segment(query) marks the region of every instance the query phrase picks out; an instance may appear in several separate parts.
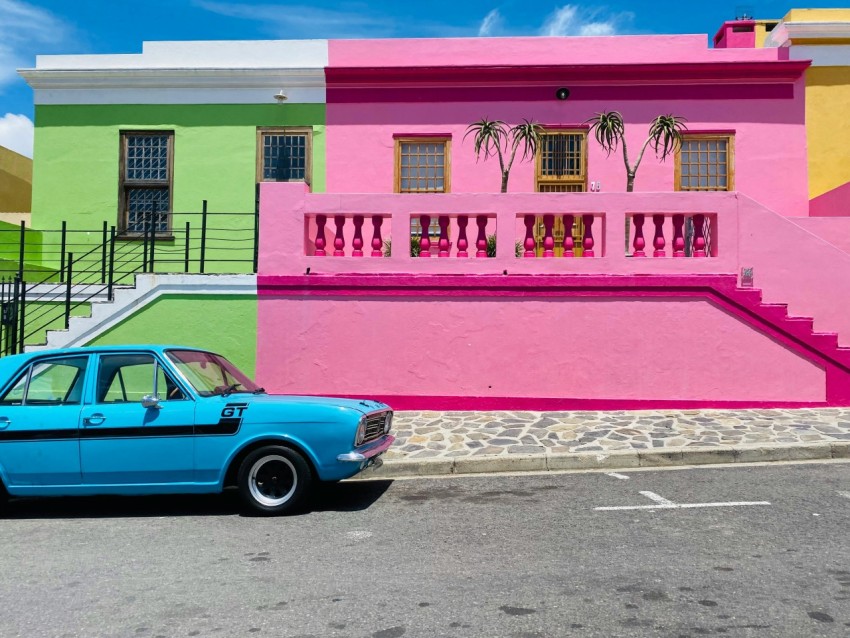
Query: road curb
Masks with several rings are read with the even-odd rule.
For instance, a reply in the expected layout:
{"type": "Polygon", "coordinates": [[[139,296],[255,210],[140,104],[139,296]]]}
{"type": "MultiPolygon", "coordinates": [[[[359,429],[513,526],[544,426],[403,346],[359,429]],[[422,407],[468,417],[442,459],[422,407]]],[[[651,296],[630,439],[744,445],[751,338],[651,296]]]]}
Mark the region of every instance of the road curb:
{"type": "Polygon", "coordinates": [[[369,479],[423,476],[464,475],[480,473],[504,473],[579,470],[625,470],[643,467],[671,467],[675,466],[836,459],[850,459],[850,441],[789,444],[744,445],[724,447],[698,447],[563,454],[510,454],[424,459],[389,459],[379,468],[369,468],[355,478],[369,479]]]}

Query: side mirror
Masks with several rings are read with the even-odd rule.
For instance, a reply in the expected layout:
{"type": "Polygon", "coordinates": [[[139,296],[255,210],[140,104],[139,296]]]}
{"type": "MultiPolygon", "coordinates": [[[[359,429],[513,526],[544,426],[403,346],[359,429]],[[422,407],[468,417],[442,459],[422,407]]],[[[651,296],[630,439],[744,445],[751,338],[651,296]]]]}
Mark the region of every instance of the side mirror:
{"type": "Polygon", "coordinates": [[[142,397],[141,402],[142,407],[147,408],[152,408],[161,409],[160,400],[157,395],[146,395],[142,397]]]}

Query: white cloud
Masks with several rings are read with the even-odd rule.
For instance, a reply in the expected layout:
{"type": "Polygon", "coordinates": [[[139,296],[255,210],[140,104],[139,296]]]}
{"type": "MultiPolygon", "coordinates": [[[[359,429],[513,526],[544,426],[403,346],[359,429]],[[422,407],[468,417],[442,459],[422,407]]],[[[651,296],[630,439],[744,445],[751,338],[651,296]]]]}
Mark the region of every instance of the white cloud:
{"type": "Polygon", "coordinates": [[[328,38],[376,36],[393,34],[396,27],[395,22],[388,17],[379,15],[367,5],[350,5],[348,9],[338,10],[324,9],[306,5],[241,4],[234,2],[223,2],[212,0],[194,0],[193,4],[204,10],[228,17],[255,21],[263,23],[268,31],[277,37],[286,38],[311,37],[328,38]]]}
{"type": "Polygon", "coordinates": [[[478,32],[478,36],[492,36],[499,30],[503,22],[503,17],[497,8],[490,11],[481,22],[478,32]]]}
{"type": "Polygon", "coordinates": [[[70,27],[48,11],[19,0],[0,0],[0,87],[17,79],[16,68],[32,65],[35,54],[46,49],[53,49],[70,39],[71,31],[70,27]]]}
{"type": "Polygon", "coordinates": [[[0,117],[0,145],[28,157],[32,158],[33,152],[33,122],[27,117],[23,115],[10,113],[6,113],[4,116],[0,117]]]}
{"type": "Polygon", "coordinates": [[[556,9],[546,19],[540,30],[540,34],[546,36],[603,36],[614,35],[621,31],[622,26],[632,21],[634,17],[632,13],[626,12],[611,14],[603,17],[603,10],[599,8],[586,8],[568,4],[556,9]]]}

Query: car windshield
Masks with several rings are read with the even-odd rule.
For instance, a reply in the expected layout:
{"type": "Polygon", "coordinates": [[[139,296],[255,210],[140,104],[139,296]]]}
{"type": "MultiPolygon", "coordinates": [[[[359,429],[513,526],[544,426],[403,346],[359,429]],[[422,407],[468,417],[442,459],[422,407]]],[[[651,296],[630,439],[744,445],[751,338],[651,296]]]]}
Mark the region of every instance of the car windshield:
{"type": "Polygon", "coordinates": [[[226,395],[234,393],[261,393],[265,391],[252,381],[234,365],[222,356],[207,352],[183,350],[169,350],[167,355],[177,368],[201,396],[226,395]]]}

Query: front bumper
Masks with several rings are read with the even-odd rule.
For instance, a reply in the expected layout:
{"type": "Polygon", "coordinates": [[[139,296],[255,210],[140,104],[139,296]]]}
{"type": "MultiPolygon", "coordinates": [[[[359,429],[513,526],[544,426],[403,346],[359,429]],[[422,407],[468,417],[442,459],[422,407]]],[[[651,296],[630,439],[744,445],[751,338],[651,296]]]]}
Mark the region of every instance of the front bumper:
{"type": "Polygon", "coordinates": [[[379,438],[368,445],[363,446],[356,451],[352,451],[344,454],[337,455],[337,461],[346,462],[363,463],[380,455],[387,451],[394,442],[396,438],[392,435],[388,434],[379,438]]]}

